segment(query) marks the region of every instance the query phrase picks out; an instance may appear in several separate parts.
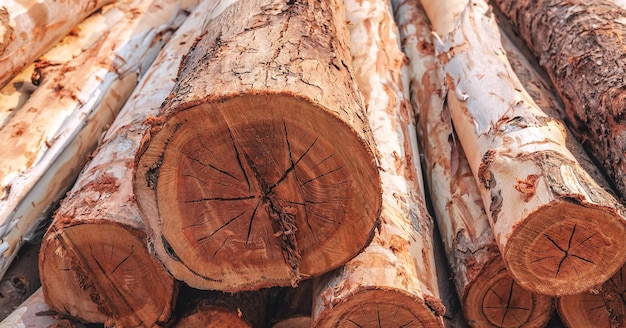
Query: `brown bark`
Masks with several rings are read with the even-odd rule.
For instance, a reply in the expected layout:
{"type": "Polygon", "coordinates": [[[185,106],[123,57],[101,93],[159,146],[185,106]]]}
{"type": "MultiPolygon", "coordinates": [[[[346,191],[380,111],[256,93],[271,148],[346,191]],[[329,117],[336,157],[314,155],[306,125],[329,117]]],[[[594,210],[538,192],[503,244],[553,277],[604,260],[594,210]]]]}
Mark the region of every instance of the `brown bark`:
{"type": "Polygon", "coordinates": [[[229,294],[217,291],[201,291],[186,287],[181,292],[177,311],[181,317],[174,323],[173,328],[195,328],[199,327],[214,328],[228,327],[237,328],[261,328],[265,327],[265,320],[267,312],[267,306],[269,291],[265,290],[244,292],[229,294]]]}
{"type": "Polygon", "coordinates": [[[454,284],[461,300],[463,312],[467,322],[473,326],[486,327],[542,327],[549,320],[552,309],[552,298],[526,291],[511,278],[504,266],[486,214],[483,207],[480,193],[452,125],[449,109],[444,100],[436,69],[436,60],[427,18],[421,6],[410,1],[400,1],[396,6],[396,19],[400,26],[403,49],[410,59],[411,85],[412,100],[418,109],[419,129],[424,151],[426,172],[432,204],[454,279],[454,284]]]}
{"type": "Polygon", "coordinates": [[[17,74],[27,65],[38,57],[55,43],[65,36],[72,28],[93,12],[113,0],[52,1],[43,2],[32,0],[4,0],[0,6],[0,87],[4,86],[11,78],[17,74]]]}
{"type": "Polygon", "coordinates": [[[542,112],[518,80],[503,52],[497,25],[485,1],[462,1],[446,3],[447,7],[431,1],[421,1],[437,33],[435,48],[442,67],[440,77],[448,89],[446,99],[455,128],[482,196],[492,230],[508,271],[521,286],[537,293],[555,296],[579,293],[609,278],[622,264],[626,255],[626,245],[622,241],[626,232],[626,221],[620,213],[621,207],[617,201],[597,184],[579,164],[565,145],[565,132],[561,123],[542,112]],[[437,12],[446,14],[440,17],[437,12]]]}
{"type": "Polygon", "coordinates": [[[371,239],[380,211],[380,184],[371,135],[352,76],[342,6],[336,1],[241,0],[234,3],[208,22],[202,36],[185,58],[177,83],[145,138],[137,159],[134,186],[138,203],[151,227],[157,255],[175,277],[197,288],[235,292],[272,286],[296,284],[303,278],[316,276],[340,266],[361,251],[371,239]]]}
{"type": "MultiPolygon", "coordinates": [[[[51,308],[86,322],[105,322],[107,326],[139,327],[150,327],[164,325],[171,315],[177,290],[176,282],[148,251],[146,228],[132,193],[132,165],[134,161],[134,151],[140,146],[142,126],[148,115],[157,111],[162,101],[173,87],[179,61],[189,48],[198,27],[202,24],[204,12],[200,11],[187,19],[185,24],[169,42],[149,70],[105,136],[102,143],[55,214],[53,223],[45,235],[39,263],[42,283],[46,299],[51,308]]],[[[138,32],[145,28],[153,32],[152,24],[171,19],[180,23],[187,15],[179,1],[141,1],[139,8],[134,11],[133,17],[146,19],[132,30],[138,32]]],[[[171,31],[162,34],[162,41],[168,40],[171,31]]],[[[204,11],[214,5],[207,2],[204,6],[204,11]]],[[[187,1],[184,6],[192,5],[187,1]]]]}
{"type": "Polygon", "coordinates": [[[614,328],[626,326],[626,268],[622,267],[614,276],[599,287],[590,290],[580,294],[562,297],[557,301],[557,308],[562,320],[567,326],[572,328],[583,327],[609,327],[614,328]]]}
{"type": "Polygon", "coordinates": [[[371,244],[360,254],[341,268],[320,278],[315,284],[312,319],[315,327],[336,327],[351,326],[374,327],[442,327],[445,308],[439,299],[432,238],[433,222],[426,209],[414,118],[408,96],[407,61],[400,48],[397,26],[394,22],[390,2],[382,0],[365,1],[345,1],[351,41],[350,47],[354,63],[357,83],[366,100],[368,115],[375,140],[381,154],[380,173],[383,189],[383,202],[380,225],[371,244]]]}
{"type": "Polygon", "coordinates": [[[500,8],[512,21],[515,28],[527,43],[547,72],[564,102],[567,115],[567,121],[571,126],[575,136],[589,151],[601,165],[614,184],[621,197],[626,197],[626,159],[626,122],[625,118],[626,94],[626,83],[623,77],[626,72],[623,47],[626,36],[626,10],[608,1],[557,0],[521,1],[494,0],[500,8]]]}

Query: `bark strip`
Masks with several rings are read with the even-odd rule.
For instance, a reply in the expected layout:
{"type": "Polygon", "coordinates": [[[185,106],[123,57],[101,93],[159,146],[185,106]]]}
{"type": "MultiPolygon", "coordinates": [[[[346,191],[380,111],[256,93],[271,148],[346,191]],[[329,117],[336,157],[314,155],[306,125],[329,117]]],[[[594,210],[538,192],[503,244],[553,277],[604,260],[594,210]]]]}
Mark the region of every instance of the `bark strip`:
{"type": "Polygon", "coordinates": [[[319,279],[315,284],[312,319],[315,327],[341,327],[345,326],[378,327],[442,327],[445,308],[439,298],[433,248],[433,222],[425,207],[422,176],[417,143],[415,122],[408,96],[409,91],[406,58],[400,48],[398,31],[392,13],[390,1],[348,1],[346,3],[349,30],[351,35],[351,47],[358,85],[366,100],[370,124],[381,155],[380,172],[383,189],[383,203],[380,226],[371,244],[360,254],[341,268],[319,279]]]}
{"type": "Polygon", "coordinates": [[[620,213],[620,204],[596,183],[581,167],[565,145],[565,131],[561,123],[542,112],[525,90],[513,72],[502,48],[497,26],[488,5],[482,1],[460,1],[447,3],[447,8],[429,1],[421,1],[437,35],[435,45],[437,56],[442,66],[440,77],[448,89],[446,98],[454,125],[481,193],[494,235],[508,271],[523,288],[542,294],[556,296],[579,293],[606,280],[621,267],[626,254],[625,233],[626,222],[620,213]],[[447,13],[440,17],[437,12],[447,13]]]}
{"type": "Polygon", "coordinates": [[[156,253],[175,277],[196,288],[235,292],[273,286],[295,285],[301,279],[320,275],[342,265],[363,249],[371,239],[380,211],[380,183],[372,138],[363,109],[362,101],[353,81],[342,6],[337,1],[297,0],[241,0],[233,3],[218,16],[209,19],[202,35],[184,59],[176,85],[144,138],[135,167],[134,187],[139,205],[151,227],[156,253]]]}

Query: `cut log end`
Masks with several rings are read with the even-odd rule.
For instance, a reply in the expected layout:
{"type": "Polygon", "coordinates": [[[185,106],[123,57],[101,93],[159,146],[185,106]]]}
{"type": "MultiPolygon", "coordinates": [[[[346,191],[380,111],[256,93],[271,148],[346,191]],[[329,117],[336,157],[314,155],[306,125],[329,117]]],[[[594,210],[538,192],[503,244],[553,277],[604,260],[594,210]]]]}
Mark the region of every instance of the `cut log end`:
{"type": "Polygon", "coordinates": [[[466,320],[476,326],[485,327],[543,327],[549,321],[552,311],[552,299],[547,296],[536,294],[523,288],[515,282],[506,270],[502,261],[497,259],[490,262],[467,290],[463,303],[463,309],[466,320]]]}
{"type": "Polygon", "coordinates": [[[47,241],[42,247],[40,259],[40,271],[44,273],[41,278],[46,300],[52,309],[63,312],[86,322],[115,322],[123,326],[154,325],[168,320],[171,314],[176,287],[174,280],[161,266],[152,259],[145,246],[145,236],[139,237],[126,228],[113,224],[83,224],[68,226],[56,230],[49,230],[46,236],[47,241]]]}
{"type": "MultiPolygon", "coordinates": [[[[303,98],[287,94],[251,94],[210,101],[172,115],[157,134],[153,136],[146,150],[138,159],[135,187],[138,202],[147,217],[156,217],[155,231],[161,234],[171,250],[171,256],[201,277],[222,279],[220,290],[237,291],[269,286],[294,284],[303,277],[315,276],[338,267],[356,255],[372,237],[381,202],[378,172],[370,149],[347,124],[303,98]],[[229,288],[223,281],[231,281],[229,288]]],[[[208,279],[198,279],[200,286],[189,280],[185,281],[196,288],[212,287],[208,279]]]]}
{"type": "Polygon", "coordinates": [[[537,211],[529,216],[525,224],[516,231],[511,237],[509,245],[514,245],[506,249],[503,256],[513,277],[526,288],[542,294],[557,296],[570,295],[580,293],[606,280],[621,267],[626,251],[626,246],[623,242],[625,226],[615,212],[602,208],[580,206],[567,201],[561,201],[537,211]]]}
{"type": "Polygon", "coordinates": [[[379,327],[383,321],[386,327],[396,328],[403,327],[442,327],[441,315],[440,311],[446,312],[441,303],[437,304],[417,300],[414,296],[407,295],[402,292],[379,289],[365,289],[350,296],[350,302],[338,302],[332,306],[332,310],[320,316],[314,324],[315,327],[379,327]]]}

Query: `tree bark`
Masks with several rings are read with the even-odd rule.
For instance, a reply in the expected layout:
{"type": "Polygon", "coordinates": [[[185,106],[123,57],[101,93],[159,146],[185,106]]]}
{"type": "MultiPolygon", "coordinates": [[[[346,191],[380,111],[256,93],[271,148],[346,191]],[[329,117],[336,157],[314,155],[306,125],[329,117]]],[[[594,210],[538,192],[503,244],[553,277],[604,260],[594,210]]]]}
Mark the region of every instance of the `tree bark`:
{"type": "Polygon", "coordinates": [[[171,4],[162,9],[151,7],[149,1],[132,1],[118,8],[121,19],[92,45],[45,80],[22,107],[0,131],[0,137],[8,146],[0,160],[0,173],[2,196],[0,200],[0,252],[0,276],[4,273],[18,250],[22,242],[48,212],[50,208],[70,187],[99,139],[135,87],[139,76],[154,59],[173,28],[179,25],[184,17],[179,5],[171,4]]]}
{"type": "Polygon", "coordinates": [[[0,87],[4,86],[12,77],[16,75],[26,66],[41,55],[69,32],[76,25],[90,14],[104,5],[113,1],[110,0],[86,0],[67,2],[63,1],[5,0],[0,6],[0,87]]]}
{"type": "Polygon", "coordinates": [[[427,180],[434,211],[453,275],[453,281],[461,301],[461,305],[465,319],[473,326],[484,327],[544,327],[552,312],[552,299],[526,290],[516,283],[506,270],[483,206],[480,192],[452,125],[449,109],[444,100],[436,69],[437,64],[428,20],[422,6],[410,1],[396,1],[394,5],[402,38],[403,50],[409,56],[412,101],[418,110],[420,138],[423,142],[427,180]]]}
{"type": "Polygon", "coordinates": [[[497,0],[494,1],[511,20],[515,28],[527,43],[549,75],[565,105],[567,122],[571,125],[575,136],[596,159],[613,182],[621,197],[626,197],[626,159],[626,122],[625,118],[626,84],[623,78],[626,68],[623,58],[624,39],[626,35],[626,10],[608,1],[517,1],[497,0]]]}
{"type": "Polygon", "coordinates": [[[567,327],[575,328],[578,327],[609,327],[614,328],[626,326],[626,301],[624,297],[626,290],[626,268],[622,267],[614,276],[599,287],[583,293],[560,298],[557,303],[557,308],[561,318],[567,327]]]}
{"type": "MultiPolygon", "coordinates": [[[[109,326],[114,325],[126,327],[150,327],[164,325],[171,314],[177,290],[174,280],[149,252],[146,243],[146,228],[132,193],[132,167],[135,150],[139,147],[146,118],[157,111],[162,101],[172,89],[180,59],[188,50],[202,24],[206,11],[214,6],[213,2],[207,2],[180,28],[147,72],[137,89],[107,133],[101,145],[56,213],[52,225],[44,237],[39,264],[46,299],[51,308],[88,322],[104,322],[109,326]]],[[[139,39],[160,49],[160,43],[170,39],[171,29],[175,29],[187,15],[186,11],[193,3],[181,3],[177,1],[150,1],[136,2],[134,13],[135,31],[140,32],[151,26],[149,35],[139,35],[139,39]],[[159,30],[165,32],[160,38],[152,39],[159,30]]],[[[141,55],[137,48],[132,47],[136,54],[141,55]]],[[[118,24],[116,28],[125,28],[118,24]]]]}
{"type": "Polygon", "coordinates": [[[198,289],[214,289],[232,292],[275,286],[295,285],[301,279],[316,276],[340,266],[360,252],[371,239],[380,213],[380,184],[371,136],[352,74],[342,6],[335,1],[240,0],[234,3],[219,16],[212,18],[183,63],[175,87],[146,135],[137,159],[134,187],[138,203],[151,227],[156,253],[175,277],[198,289]]]}
{"type": "Polygon", "coordinates": [[[398,32],[391,13],[390,1],[373,1],[346,1],[351,39],[351,49],[358,85],[364,96],[372,130],[381,155],[380,172],[383,189],[383,202],[380,226],[371,244],[360,254],[341,268],[321,278],[315,283],[312,318],[315,327],[370,326],[396,327],[413,325],[427,327],[442,327],[445,310],[439,298],[432,240],[433,222],[425,207],[422,178],[413,112],[408,99],[408,85],[406,59],[400,49],[398,32]]]}
{"type": "Polygon", "coordinates": [[[64,317],[51,310],[44,298],[42,289],[39,288],[26,300],[15,309],[10,315],[0,322],[0,326],[5,327],[12,327],[41,328],[45,327],[50,328],[86,328],[86,326],[68,317],[64,317]]]}
{"type": "Polygon", "coordinates": [[[461,1],[446,3],[447,7],[428,1],[421,1],[437,35],[435,46],[442,69],[440,77],[446,84],[448,90],[446,99],[454,125],[479,188],[495,238],[509,273],[524,288],[542,294],[556,296],[579,293],[608,279],[622,264],[626,255],[626,244],[622,242],[625,234],[626,221],[620,213],[621,205],[584,171],[566,147],[564,126],[540,110],[513,73],[502,49],[497,25],[486,3],[482,1],[461,1]],[[437,11],[443,12],[448,16],[440,16],[437,11]]]}

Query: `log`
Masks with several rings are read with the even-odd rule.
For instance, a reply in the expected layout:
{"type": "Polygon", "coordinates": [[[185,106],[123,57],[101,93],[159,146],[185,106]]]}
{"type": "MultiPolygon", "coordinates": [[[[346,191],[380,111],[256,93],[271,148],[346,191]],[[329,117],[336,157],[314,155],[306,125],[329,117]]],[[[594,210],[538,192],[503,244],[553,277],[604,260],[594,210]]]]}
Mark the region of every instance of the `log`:
{"type": "Polygon", "coordinates": [[[68,33],[80,22],[93,12],[105,5],[114,1],[111,0],[85,0],[69,2],[59,1],[15,0],[4,0],[0,6],[0,87],[4,86],[11,78],[19,73],[26,66],[40,56],[68,33]]]}
{"type": "Polygon", "coordinates": [[[558,299],[557,308],[560,316],[567,327],[575,328],[578,327],[624,327],[626,324],[626,303],[624,296],[626,289],[626,268],[622,267],[616,274],[598,288],[594,288],[580,294],[565,296],[558,299]]]}
{"type": "Polygon", "coordinates": [[[270,294],[267,318],[268,316],[268,327],[277,328],[307,328],[312,326],[311,315],[313,294],[312,296],[313,283],[313,279],[302,281],[296,288],[290,287],[275,288],[270,294]]]}
{"type": "Polygon", "coordinates": [[[427,327],[442,327],[445,308],[439,299],[432,240],[433,222],[425,207],[422,178],[413,112],[408,98],[409,90],[405,57],[400,48],[397,27],[394,22],[389,1],[355,1],[347,0],[346,4],[351,42],[350,47],[354,63],[358,85],[365,98],[370,124],[381,155],[380,172],[383,189],[383,202],[380,225],[371,244],[360,254],[341,268],[320,278],[315,284],[312,317],[315,327],[328,327],[355,326],[400,327],[412,325],[427,327]]]}
{"type": "MultiPolygon", "coordinates": [[[[132,165],[135,155],[126,151],[139,146],[143,124],[147,116],[156,111],[173,86],[179,61],[189,48],[203,19],[206,10],[214,6],[213,2],[207,2],[177,32],[176,37],[172,38],[148,71],[142,70],[144,77],[105,137],[102,143],[55,214],[53,222],[44,237],[39,263],[44,294],[51,308],[86,322],[104,322],[108,325],[128,327],[164,325],[170,317],[177,292],[175,281],[148,252],[146,228],[132,194],[132,165]]],[[[125,25],[116,24],[120,31],[135,31],[142,44],[153,44],[157,51],[188,15],[186,11],[195,3],[170,0],[158,1],[149,0],[133,2],[131,19],[125,25]],[[163,32],[160,37],[155,37],[156,32],[163,32]]],[[[156,52],[151,50],[146,56],[154,59],[156,52]]],[[[132,46],[137,55],[145,53],[132,46]]]]}
{"type": "Polygon", "coordinates": [[[448,89],[446,99],[455,128],[480,191],[489,220],[506,267],[513,279],[524,288],[544,295],[557,296],[579,293],[608,279],[625,262],[626,246],[623,242],[626,222],[622,216],[620,204],[585,172],[565,145],[565,132],[562,124],[541,111],[525,90],[511,69],[501,44],[497,25],[487,4],[482,1],[455,1],[442,6],[429,1],[421,1],[436,33],[435,51],[442,66],[440,77],[448,89]]]}
{"type": "MultiPolygon", "coordinates": [[[[41,245],[41,239],[36,241],[25,243],[18,253],[16,259],[8,269],[5,275],[0,281],[0,321],[2,321],[18,307],[41,286],[39,276],[38,265],[37,267],[39,250],[41,245]]],[[[40,239],[42,234],[39,234],[40,239]]]]}
{"type": "Polygon", "coordinates": [[[574,135],[594,157],[614,184],[622,200],[626,195],[626,163],[624,156],[626,149],[626,122],[624,118],[624,105],[626,98],[626,84],[623,78],[626,66],[622,59],[623,51],[623,39],[626,35],[625,17],[626,9],[611,1],[517,1],[497,0],[493,1],[511,21],[515,29],[526,42],[548,74],[564,102],[567,122],[572,128],[574,135]]]}
{"type": "Polygon", "coordinates": [[[180,313],[180,317],[173,326],[173,328],[195,328],[199,327],[216,328],[226,327],[241,328],[260,328],[265,327],[265,322],[268,297],[268,290],[263,290],[243,292],[232,294],[225,293],[217,291],[204,291],[196,290],[187,287],[182,290],[179,303],[185,303],[178,307],[177,312],[180,313]]]}
{"type": "Polygon", "coordinates": [[[453,281],[460,299],[465,320],[474,327],[544,327],[552,312],[552,298],[525,290],[514,281],[505,268],[484,209],[480,192],[470,169],[469,164],[452,126],[449,109],[444,99],[436,68],[437,64],[428,20],[422,7],[417,2],[406,1],[394,1],[394,7],[402,38],[403,51],[409,56],[411,84],[411,99],[418,110],[420,138],[424,151],[426,176],[434,212],[453,276],[453,281]]]}
{"type": "Polygon", "coordinates": [[[0,200],[0,276],[5,272],[24,239],[28,239],[28,235],[49,212],[52,205],[68,190],[86,161],[89,152],[93,151],[102,133],[112,121],[136,85],[138,77],[155,58],[171,29],[180,24],[183,17],[169,12],[180,11],[177,6],[172,5],[160,10],[151,7],[147,16],[143,14],[149,2],[139,6],[137,0],[117,7],[119,20],[91,46],[43,81],[38,88],[0,131],[0,140],[4,141],[8,148],[0,159],[0,173],[2,196],[0,200]]]}
{"type": "Polygon", "coordinates": [[[195,288],[235,292],[273,286],[296,285],[301,279],[317,276],[342,265],[362,250],[371,239],[380,213],[380,182],[371,134],[352,75],[342,6],[336,1],[241,0],[236,2],[208,23],[201,36],[183,62],[176,85],[146,135],[136,159],[134,185],[137,201],[151,228],[156,254],[174,276],[195,288]]]}
{"type": "Polygon", "coordinates": [[[71,318],[60,315],[50,309],[44,298],[42,289],[39,288],[25,301],[17,308],[10,315],[0,322],[0,327],[20,327],[31,328],[50,327],[59,328],[86,328],[87,326],[71,318]]]}

